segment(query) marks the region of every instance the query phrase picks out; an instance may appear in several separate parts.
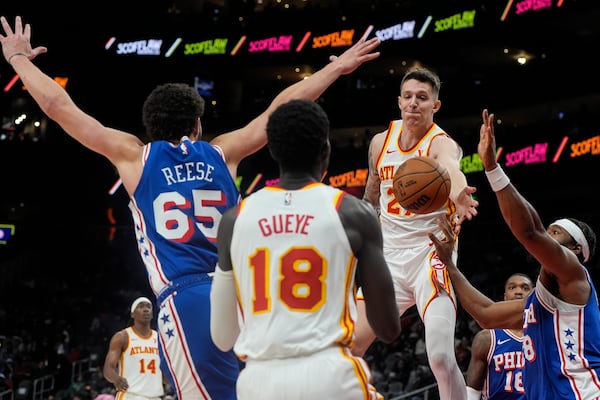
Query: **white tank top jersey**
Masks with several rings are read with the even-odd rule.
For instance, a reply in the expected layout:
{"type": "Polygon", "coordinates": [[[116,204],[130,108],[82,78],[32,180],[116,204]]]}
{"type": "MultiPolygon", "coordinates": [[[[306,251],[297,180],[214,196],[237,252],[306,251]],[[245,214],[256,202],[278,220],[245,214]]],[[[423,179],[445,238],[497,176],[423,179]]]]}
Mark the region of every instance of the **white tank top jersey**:
{"type": "Polygon", "coordinates": [[[299,190],[288,191],[277,187],[266,187],[245,198],[240,207],[233,231],[231,250],[232,264],[237,287],[240,317],[242,321],[240,334],[233,349],[241,360],[261,360],[308,355],[333,346],[348,345],[353,339],[356,316],[355,289],[354,284],[356,261],[337,211],[345,192],[320,183],[312,183],[299,190]]]}
{"type": "Polygon", "coordinates": [[[144,337],[137,335],[131,326],[126,329],[128,337],[128,343],[127,348],[123,351],[121,359],[119,372],[121,376],[127,379],[129,387],[126,394],[132,394],[147,397],[161,397],[164,393],[162,375],[160,369],[160,363],[157,332],[153,329],[149,337],[144,337]]]}
{"type": "Polygon", "coordinates": [[[393,193],[393,177],[399,165],[408,159],[417,156],[428,156],[432,140],[439,135],[447,135],[438,125],[434,123],[420,141],[413,147],[405,149],[400,146],[400,140],[402,133],[403,120],[395,120],[390,123],[384,145],[376,163],[376,167],[381,181],[380,188],[380,216],[384,240],[384,248],[413,248],[430,242],[427,235],[428,231],[438,232],[437,218],[441,215],[454,213],[455,208],[454,203],[449,199],[439,210],[426,214],[416,214],[402,208],[396,200],[393,193]]]}

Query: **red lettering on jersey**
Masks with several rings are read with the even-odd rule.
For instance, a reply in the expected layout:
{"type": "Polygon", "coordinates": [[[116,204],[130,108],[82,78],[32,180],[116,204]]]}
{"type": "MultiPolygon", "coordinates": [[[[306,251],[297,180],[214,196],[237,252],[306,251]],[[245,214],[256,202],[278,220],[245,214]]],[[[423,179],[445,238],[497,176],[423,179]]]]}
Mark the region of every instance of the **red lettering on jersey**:
{"type": "Polygon", "coordinates": [[[277,214],[279,215],[274,215],[269,218],[262,218],[258,220],[259,228],[265,238],[274,234],[295,234],[308,235],[308,228],[312,219],[315,217],[311,215],[295,214],[277,214]]]}
{"type": "Polygon", "coordinates": [[[393,165],[385,165],[380,167],[379,172],[380,180],[392,180],[395,172],[395,169],[393,165]]]}

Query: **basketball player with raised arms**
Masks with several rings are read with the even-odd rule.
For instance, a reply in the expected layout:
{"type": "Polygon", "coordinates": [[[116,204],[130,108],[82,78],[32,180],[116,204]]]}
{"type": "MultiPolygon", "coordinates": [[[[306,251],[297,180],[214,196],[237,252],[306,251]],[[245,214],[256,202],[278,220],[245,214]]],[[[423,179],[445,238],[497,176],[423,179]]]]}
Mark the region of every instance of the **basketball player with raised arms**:
{"type": "MultiPolygon", "coordinates": [[[[467,179],[460,169],[461,149],[455,140],[433,121],[434,114],[442,107],[439,97],[441,83],[437,74],[428,69],[415,69],[407,71],[401,82],[398,103],[402,119],[391,121],[387,130],[377,134],[372,138],[368,152],[369,171],[364,196],[380,213],[385,259],[393,277],[397,305],[400,315],[415,304],[424,324],[426,348],[429,364],[437,382],[441,400],[463,400],[467,398],[465,380],[457,363],[454,351],[454,339],[457,305],[444,265],[438,259],[427,235],[430,230],[439,231],[436,220],[441,214],[453,215],[457,233],[463,221],[472,219],[477,213],[478,202],[471,197],[476,189],[467,185],[467,179]],[[448,201],[439,209],[427,214],[415,214],[400,207],[394,196],[392,185],[394,173],[400,164],[413,156],[427,156],[433,158],[448,171],[451,181],[451,190],[448,201]]],[[[364,302],[358,301],[359,318],[357,324],[354,354],[363,355],[376,337],[365,317],[364,302]]]]}
{"type": "Polygon", "coordinates": [[[545,227],[536,210],[515,187],[496,160],[496,143],[493,126],[495,117],[485,109],[482,114],[478,152],[485,170],[485,174],[495,195],[504,220],[517,240],[540,264],[535,287],[527,298],[495,302],[473,287],[453,262],[452,255],[457,241],[449,220],[440,217],[438,222],[444,236],[429,233],[441,259],[445,261],[450,278],[463,308],[474,318],[481,327],[489,329],[502,328],[523,329],[524,383],[526,399],[595,400],[600,398],[600,311],[597,291],[586,266],[595,256],[597,240],[595,232],[586,222],[570,217],[556,220],[545,227]]]}
{"type": "Polygon", "coordinates": [[[105,157],[116,168],[129,197],[129,204],[140,256],[145,265],[148,281],[156,297],[159,348],[163,373],[169,380],[178,400],[235,400],[235,386],[241,365],[233,352],[221,352],[210,338],[210,290],[217,259],[217,228],[223,213],[239,202],[240,194],[235,182],[240,161],[266,145],[266,124],[269,116],[277,106],[292,99],[317,99],[341,76],[351,73],[365,62],[376,59],[381,53],[373,51],[381,44],[378,39],[360,39],[338,56],[330,56],[330,61],[308,78],[300,80],[283,89],[257,117],[234,130],[218,134],[209,142],[204,140],[201,120],[206,103],[194,87],[186,83],[168,82],[156,86],[145,99],[142,109],[142,120],[149,142],[143,142],[137,133],[127,132],[105,125],[79,107],[62,87],[33,63],[34,58],[48,50],[42,46],[31,48],[31,26],[23,23],[20,16],[15,17],[14,30],[3,15],[0,20],[3,32],[0,37],[4,59],[10,64],[42,111],[74,139],[87,148],[105,157]]]}

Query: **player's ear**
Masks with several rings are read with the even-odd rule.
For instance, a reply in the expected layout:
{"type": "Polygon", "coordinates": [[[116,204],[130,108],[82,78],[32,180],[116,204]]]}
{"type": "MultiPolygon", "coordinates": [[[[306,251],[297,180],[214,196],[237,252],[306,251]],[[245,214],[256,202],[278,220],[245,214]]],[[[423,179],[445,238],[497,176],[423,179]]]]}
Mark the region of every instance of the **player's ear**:
{"type": "Polygon", "coordinates": [[[434,101],[433,112],[434,113],[436,113],[441,107],[441,99],[440,101],[439,99],[434,101]]]}

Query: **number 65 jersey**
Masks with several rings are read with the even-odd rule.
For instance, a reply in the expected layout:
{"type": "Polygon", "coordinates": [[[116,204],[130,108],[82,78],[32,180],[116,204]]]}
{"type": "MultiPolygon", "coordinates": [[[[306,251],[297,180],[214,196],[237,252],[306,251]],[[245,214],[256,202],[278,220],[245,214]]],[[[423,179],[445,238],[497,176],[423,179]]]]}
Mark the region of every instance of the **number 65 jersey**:
{"type": "Polygon", "coordinates": [[[236,205],[240,199],[239,192],[223,158],[219,148],[201,140],[193,142],[184,136],[179,144],[175,145],[165,141],[152,142],[146,145],[143,158],[144,170],[142,176],[129,205],[133,217],[140,255],[146,267],[150,285],[157,296],[167,286],[178,279],[194,275],[214,272],[218,257],[216,243],[217,230],[222,214],[228,209],[236,205]]]}
{"type": "Polygon", "coordinates": [[[241,203],[234,226],[231,243],[231,256],[234,275],[238,291],[238,302],[240,306],[241,332],[233,349],[241,360],[266,360],[276,358],[298,357],[336,346],[347,346],[353,339],[356,305],[354,297],[356,261],[337,211],[345,192],[320,183],[312,183],[298,190],[287,190],[276,187],[266,187],[245,198],[241,203]]]}

